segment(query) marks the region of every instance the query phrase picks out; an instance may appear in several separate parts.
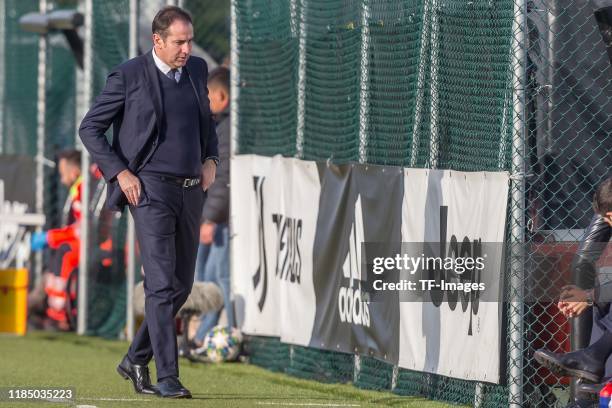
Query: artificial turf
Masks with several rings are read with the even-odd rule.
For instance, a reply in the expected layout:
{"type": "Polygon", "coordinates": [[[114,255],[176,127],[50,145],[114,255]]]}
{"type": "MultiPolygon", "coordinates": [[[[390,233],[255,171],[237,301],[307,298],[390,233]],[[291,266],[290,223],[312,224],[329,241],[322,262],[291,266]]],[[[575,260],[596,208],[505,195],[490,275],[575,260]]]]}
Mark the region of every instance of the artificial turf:
{"type": "MultiPolygon", "coordinates": [[[[283,374],[273,373],[250,364],[232,363],[209,365],[191,363],[185,360],[180,360],[180,377],[184,385],[193,392],[193,400],[169,400],[135,394],[130,382],[121,379],[114,369],[128,347],[126,342],[66,334],[39,332],[32,332],[23,337],[0,335],[0,388],[13,387],[69,387],[75,390],[76,397],[71,403],[29,402],[16,402],[0,401],[0,408],[14,406],[18,408],[50,406],[103,407],[176,407],[187,406],[196,407],[263,407],[267,406],[290,407],[364,407],[377,406],[437,408],[450,406],[416,397],[400,397],[391,393],[361,390],[347,384],[326,384],[298,379],[283,374]]],[[[155,379],[154,364],[151,364],[152,379],[155,379]]]]}

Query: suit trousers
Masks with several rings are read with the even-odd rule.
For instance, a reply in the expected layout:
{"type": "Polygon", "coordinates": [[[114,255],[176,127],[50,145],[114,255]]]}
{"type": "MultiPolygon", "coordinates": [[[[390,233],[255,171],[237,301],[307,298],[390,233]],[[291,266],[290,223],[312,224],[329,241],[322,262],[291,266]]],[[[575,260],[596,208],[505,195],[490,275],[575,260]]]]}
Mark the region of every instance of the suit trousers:
{"type": "Polygon", "coordinates": [[[157,176],[149,174],[140,174],[142,189],[140,200],[137,206],[130,206],[140,250],[141,260],[144,268],[145,320],[137,332],[128,351],[128,358],[135,364],[146,365],[154,356],[158,381],[169,376],[178,376],[178,355],[175,316],[190,294],[194,280],[195,262],[199,238],[199,228],[202,209],[205,194],[200,185],[186,188],[163,181],[157,176]]]}

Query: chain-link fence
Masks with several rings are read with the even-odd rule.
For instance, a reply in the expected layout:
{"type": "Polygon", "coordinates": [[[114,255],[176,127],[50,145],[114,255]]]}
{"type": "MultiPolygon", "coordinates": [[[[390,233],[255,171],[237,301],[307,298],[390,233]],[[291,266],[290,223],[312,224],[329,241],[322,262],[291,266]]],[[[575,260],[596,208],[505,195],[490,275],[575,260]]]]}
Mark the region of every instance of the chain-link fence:
{"type": "Polygon", "coordinates": [[[295,156],[310,160],[365,163],[472,171],[508,170],[512,174],[507,225],[507,259],[505,273],[503,364],[505,372],[499,385],[466,381],[400,369],[369,358],[287,345],[273,339],[253,338],[247,344],[253,363],[302,377],[328,381],[353,381],[358,387],[391,390],[402,395],[416,395],[467,405],[497,407],[512,404],[535,407],[564,406],[568,399],[567,383],[537,366],[532,357],[534,349],[569,350],[569,323],[558,311],[553,289],[572,282],[569,265],[580,236],[593,214],[591,202],[595,187],[610,174],[612,139],[611,63],[594,12],[603,5],[589,2],[500,0],[496,1],[379,0],[331,1],[309,0],[276,1],[234,0],[238,64],[238,153],[295,156]]]}

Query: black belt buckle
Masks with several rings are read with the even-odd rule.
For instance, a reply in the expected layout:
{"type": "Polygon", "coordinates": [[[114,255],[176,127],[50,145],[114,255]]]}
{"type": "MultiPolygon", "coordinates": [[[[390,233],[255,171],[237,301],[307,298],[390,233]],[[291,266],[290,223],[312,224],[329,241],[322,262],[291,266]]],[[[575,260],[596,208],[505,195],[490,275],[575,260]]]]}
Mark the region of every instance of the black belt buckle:
{"type": "Polygon", "coordinates": [[[198,184],[200,180],[201,179],[195,178],[191,179],[184,179],[182,186],[184,188],[186,188],[194,186],[198,184]]]}

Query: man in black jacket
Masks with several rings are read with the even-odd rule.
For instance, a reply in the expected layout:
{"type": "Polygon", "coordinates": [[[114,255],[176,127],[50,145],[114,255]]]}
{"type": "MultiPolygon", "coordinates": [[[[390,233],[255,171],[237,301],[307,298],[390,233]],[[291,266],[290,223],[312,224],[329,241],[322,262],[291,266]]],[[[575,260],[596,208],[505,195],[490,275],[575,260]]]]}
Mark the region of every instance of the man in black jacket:
{"type": "MultiPolygon", "coordinates": [[[[208,86],[211,110],[217,123],[216,131],[218,136],[220,165],[217,170],[216,179],[210,188],[203,209],[200,237],[200,243],[210,245],[210,251],[206,262],[204,275],[210,279],[222,289],[226,313],[229,327],[235,326],[233,309],[230,296],[229,251],[229,207],[230,193],[229,189],[230,163],[230,118],[229,114],[230,102],[230,74],[228,68],[220,67],[211,72],[208,79],[208,86]]],[[[219,312],[210,312],[203,317],[194,340],[196,346],[201,346],[207,332],[217,324],[219,312]]]]}
{"type": "MultiPolygon", "coordinates": [[[[612,299],[612,284],[607,277],[599,276],[597,285],[592,289],[582,289],[575,285],[564,286],[558,306],[560,310],[566,317],[570,318],[578,316],[593,305],[593,329],[590,345],[584,349],[564,354],[554,353],[544,350],[539,350],[535,352],[534,356],[537,361],[559,375],[573,376],[592,383],[601,381],[604,374],[609,375],[606,369],[606,361],[612,352],[612,310],[610,310],[612,299]]],[[[612,235],[612,178],[608,178],[598,188],[594,196],[593,205],[595,214],[581,242],[572,267],[580,273],[588,275],[593,278],[595,274],[595,263],[604,251],[612,235]]]]}

